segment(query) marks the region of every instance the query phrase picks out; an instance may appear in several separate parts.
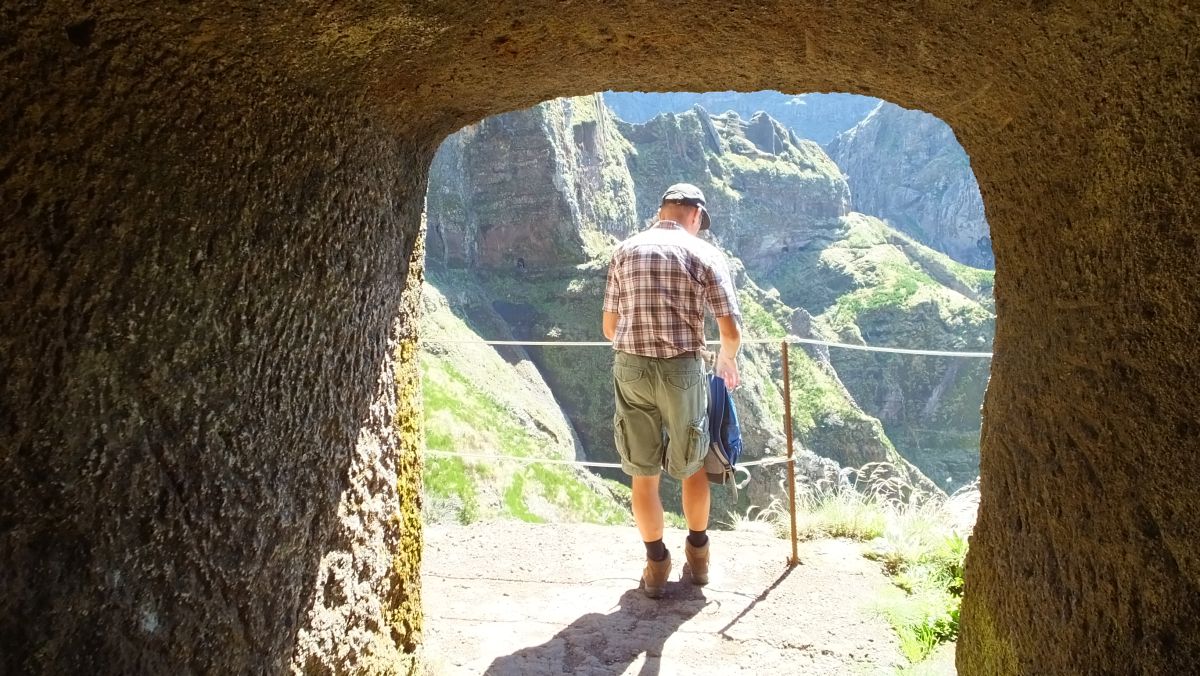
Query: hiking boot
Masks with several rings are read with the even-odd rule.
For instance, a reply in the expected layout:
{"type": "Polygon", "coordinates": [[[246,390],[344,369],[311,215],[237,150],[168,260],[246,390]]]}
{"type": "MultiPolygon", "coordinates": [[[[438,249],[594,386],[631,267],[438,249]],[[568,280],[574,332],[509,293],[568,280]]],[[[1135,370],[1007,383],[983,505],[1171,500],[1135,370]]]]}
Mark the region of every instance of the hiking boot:
{"type": "Polygon", "coordinates": [[[685,540],[685,552],[686,562],[684,566],[684,574],[690,576],[693,584],[701,586],[706,585],[709,580],[709,542],[700,547],[695,547],[689,542],[685,540]]]}
{"type": "Polygon", "coordinates": [[[655,561],[647,559],[642,578],[643,590],[646,596],[653,599],[659,598],[663,595],[671,567],[671,561],[669,551],[667,557],[661,561],[655,561]]]}

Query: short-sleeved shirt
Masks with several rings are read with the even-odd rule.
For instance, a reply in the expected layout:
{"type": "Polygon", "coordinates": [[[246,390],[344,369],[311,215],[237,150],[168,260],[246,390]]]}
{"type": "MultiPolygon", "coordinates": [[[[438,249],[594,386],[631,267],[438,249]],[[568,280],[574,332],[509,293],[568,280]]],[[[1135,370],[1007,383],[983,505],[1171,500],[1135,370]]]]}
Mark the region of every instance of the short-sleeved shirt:
{"type": "Polygon", "coordinates": [[[616,350],[646,357],[668,358],[704,349],[704,314],[706,307],[717,317],[740,316],[736,295],[725,258],[716,247],[692,235],[673,221],[659,221],[652,227],[619,243],[611,261],[603,307],[604,311],[619,314],[613,346],[616,350]]]}

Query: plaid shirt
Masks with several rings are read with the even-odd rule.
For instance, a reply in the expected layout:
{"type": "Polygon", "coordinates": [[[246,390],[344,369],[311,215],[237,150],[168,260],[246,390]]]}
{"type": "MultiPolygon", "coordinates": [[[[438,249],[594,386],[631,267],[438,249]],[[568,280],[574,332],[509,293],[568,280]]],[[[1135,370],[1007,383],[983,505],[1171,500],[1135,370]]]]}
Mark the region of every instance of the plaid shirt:
{"type": "Polygon", "coordinates": [[[740,316],[737,299],[724,257],[716,247],[692,235],[672,221],[659,221],[654,226],[627,239],[618,246],[611,261],[603,307],[604,311],[619,314],[613,346],[616,350],[648,357],[667,358],[704,349],[704,312],[706,307],[717,317],[740,316]]]}

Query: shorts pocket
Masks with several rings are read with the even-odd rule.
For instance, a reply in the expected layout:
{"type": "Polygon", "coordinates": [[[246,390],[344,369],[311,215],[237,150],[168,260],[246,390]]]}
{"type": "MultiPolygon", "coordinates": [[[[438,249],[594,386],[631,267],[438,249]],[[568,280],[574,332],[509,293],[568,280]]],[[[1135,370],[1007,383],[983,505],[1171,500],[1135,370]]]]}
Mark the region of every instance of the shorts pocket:
{"type": "Polygon", "coordinates": [[[701,463],[708,450],[709,440],[709,433],[707,427],[707,418],[702,418],[691,423],[689,427],[689,441],[687,449],[687,465],[692,466],[701,463]]]}
{"type": "Polygon", "coordinates": [[[614,444],[620,458],[625,462],[629,462],[629,455],[626,449],[626,440],[623,416],[615,415],[613,421],[614,444]]]}
{"type": "Polygon", "coordinates": [[[638,367],[630,366],[619,364],[614,364],[613,369],[613,373],[614,377],[618,382],[627,383],[635,382],[643,377],[645,373],[643,369],[638,367]]]}
{"type": "Polygon", "coordinates": [[[670,373],[664,374],[664,378],[667,383],[678,390],[684,391],[688,391],[695,387],[699,382],[702,374],[695,372],[680,372],[676,373],[670,373]]]}

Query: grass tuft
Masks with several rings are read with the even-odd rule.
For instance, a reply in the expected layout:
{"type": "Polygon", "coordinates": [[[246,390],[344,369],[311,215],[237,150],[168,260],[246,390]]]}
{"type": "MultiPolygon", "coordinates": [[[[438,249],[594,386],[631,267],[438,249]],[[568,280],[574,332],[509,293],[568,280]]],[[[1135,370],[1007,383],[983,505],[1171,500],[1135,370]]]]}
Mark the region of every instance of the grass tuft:
{"type": "MultiPolygon", "coordinates": [[[[922,491],[903,480],[881,462],[856,470],[846,470],[826,480],[802,483],[797,489],[797,526],[799,538],[844,537],[869,544],[865,556],[880,563],[895,585],[879,602],[877,612],[889,622],[899,638],[902,651],[910,662],[916,665],[941,644],[957,640],[968,538],[978,500],[978,482],[971,484],[949,498],[922,491]]],[[[764,508],[752,507],[743,515],[730,514],[725,522],[733,530],[773,532],[787,538],[790,528],[788,512],[777,500],[764,508]]]]}

